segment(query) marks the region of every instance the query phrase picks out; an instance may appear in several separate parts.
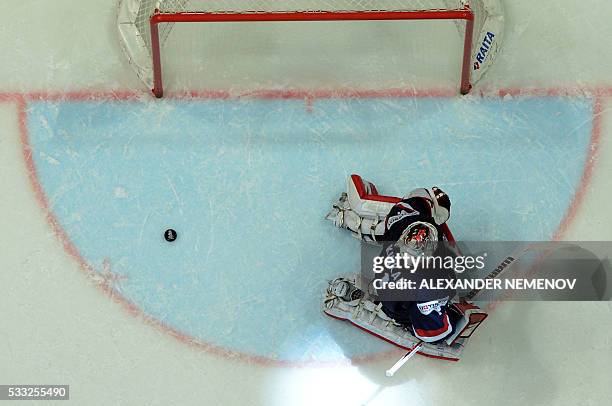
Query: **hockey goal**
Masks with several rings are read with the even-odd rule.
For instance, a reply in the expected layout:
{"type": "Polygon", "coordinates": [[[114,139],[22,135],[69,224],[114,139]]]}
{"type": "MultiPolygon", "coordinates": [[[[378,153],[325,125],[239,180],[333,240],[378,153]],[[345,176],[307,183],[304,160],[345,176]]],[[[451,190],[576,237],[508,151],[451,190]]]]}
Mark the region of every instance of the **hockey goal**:
{"type": "Polygon", "coordinates": [[[131,64],[140,78],[158,98],[163,96],[162,64],[162,47],[175,23],[252,22],[274,21],[278,22],[301,21],[346,21],[371,20],[375,21],[408,20],[454,20],[463,45],[460,79],[460,92],[465,95],[488,69],[493,62],[501,44],[504,21],[500,0],[208,0],[120,0],[118,12],[118,26],[123,48],[131,64]]]}

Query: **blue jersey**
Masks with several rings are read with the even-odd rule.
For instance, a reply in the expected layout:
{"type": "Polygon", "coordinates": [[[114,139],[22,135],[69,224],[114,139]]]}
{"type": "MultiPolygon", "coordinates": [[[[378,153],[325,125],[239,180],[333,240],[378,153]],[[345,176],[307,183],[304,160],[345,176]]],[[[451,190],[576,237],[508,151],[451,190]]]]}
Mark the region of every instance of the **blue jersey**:
{"type": "Polygon", "coordinates": [[[413,223],[418,222],[430,223],[438,232],[437,239],[441,241],[443,238],[443,232],[440,227],[436,224],[432,215],[432,209],[430,203],[425,199],[421,197],[410,197],[401,200],[392,207],[385,219],[385,231],[383,236],[377,240],[389,243],[394,243],[398,241],[403,232],[413,223]]]}
{"type": "Polygon", "coordinates": [[[436,342],[441,340],[448,336],[453,330],[453,324],[448,314],[449,298],[447,297],[427,302],[405,301],[382,301],[382,309],[386,315],[392,318],[397,322],[412,330],[413,334],[418,338],[426,342],[436,342]]]}
{"type": "MultiPolygon", "coordinates": [[[[411,298],[403,301],[382,301],[382,310],[397,322],[410,328],[416,337],[426,342],[434,342],[442,340],[453,331],[453,324],[447,313],[450,299],[457,293],[451,290],[443,291],[433,290],[425,291],[421,290],[416,292],[411,292],[411,298]]],[[[392,256],[399,250],[394,244],[399,240],[405,230],[414,222],[425,222],[430,224],[438,231],[436,240],[443,241],[443,230],[435,222],[432,216],[431,207],[426,199],[419,197],[410,197],[400,201],[391,209],[385,220],[384,248],[380,256],[392,256]]],[[[423,278],[437,278],[446,279],[455,277],[453,270],[433,270],[429,269],[425,272],[416,272],[407,276],[419,286],[423,278]]],[[[453,255],[454,253],[446,251],[444,244],[439,244],[440,248],[432,255],[453,255]]]]}

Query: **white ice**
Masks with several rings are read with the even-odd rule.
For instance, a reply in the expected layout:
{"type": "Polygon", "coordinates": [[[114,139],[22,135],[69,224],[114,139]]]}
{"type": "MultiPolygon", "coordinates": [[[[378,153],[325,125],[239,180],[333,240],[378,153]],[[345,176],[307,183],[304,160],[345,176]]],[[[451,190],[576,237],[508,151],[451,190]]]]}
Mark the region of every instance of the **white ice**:
{"type": "MultiPolygon", "coordinates": [[[[21,149],[18,108],[14,94],[142,90],[141,85],[121,53],[115,27],[116,2],[107,0],[2,0],[3,22],[0,27],[0,225],[0,384],[35,383],[70,383],[72,403],[82,405],[162,405],[175,404],[272,405],[323,404],[348,405],[451,404],[542,405],[609,404],[612,399],[612,307],[611,303],[505,303],[494,312],[461,362],[454,364],[416,357],[390,380],[383,373],[397,359],[392,356],[367,365],[308,368],[270,367],[225,358],[190,347],[138,320],[94,287],[54,235],[31,187],[21,149]]],[[[395,34],[419,35],[415,28],[329,23],[317,28],[279,24],[268,28],[257,25],[207,28],[203,40],[180,41],[194,36],[188,27],[169,39],[166,69],[168,88],[231,90],[238,93],[271,88],[325,89],[334,88],[380,88],[453,86],[457,78],[444,55],[433,55],[431,76],[410,74],[411,57],[395,34]]],[[[506,42],[497,62],[477,88],[492,93],[497,89],[538,89],[555,93],[596,94],[602,101],[600,150],[585,198],[564,238],[571,240],[612,240],[612,219],[607,208],[612,197],[609,176],[612,171],[612,76],[612,23],[612,3],[601,1],[506,0],[506,42]]],[[[454,48],[441,42],[460,43],[456,38],[422,37],[417,48],[454,48]]]]}

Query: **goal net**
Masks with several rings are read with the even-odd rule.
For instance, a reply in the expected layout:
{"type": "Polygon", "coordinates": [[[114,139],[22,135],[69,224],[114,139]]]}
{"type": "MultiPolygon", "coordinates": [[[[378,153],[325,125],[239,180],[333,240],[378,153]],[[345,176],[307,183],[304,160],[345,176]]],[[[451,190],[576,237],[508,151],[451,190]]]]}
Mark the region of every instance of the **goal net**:
{"type": "MultiPolygon", "coordinates": [[[[502,42],[504,19],[500,0],[299,0],[120,0],[117,21],[123,50],[139,77],[157,97],[163,96],[162,61],[163,46],[176,23],[262,22],[267,21],[283,22],[296,21],[358,21],[447,20],[453,20],[463,48],[461,54],[460,91],[464,94],[481,78],[493,63],[502,42]]],[[[428,38],[424,36],[421,41],[427,42],[428,38]]]]}

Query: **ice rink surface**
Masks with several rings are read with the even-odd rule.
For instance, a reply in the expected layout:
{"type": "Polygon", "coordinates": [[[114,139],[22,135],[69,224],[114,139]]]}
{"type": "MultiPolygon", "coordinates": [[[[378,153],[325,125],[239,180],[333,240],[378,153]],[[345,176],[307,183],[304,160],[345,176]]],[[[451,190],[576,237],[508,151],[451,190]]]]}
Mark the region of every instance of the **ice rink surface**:
{"type": "Polygon", "coordinates": [[[612,220],[605,207],[610,199],[611,147],[612,49],[603,39],[611,36],[612,6],[601,2],[506,1],[506,43],[494,67],[469,97],[456,96],[458,39],[453,26],[434,27],[393,23],[233,24],[202,28],[182,27],[169,38],[165,60],[168,100],[154,100],[135,77],[118,47],[114,2],[10,1],[0,38],[5,46],[0,67],[0,217],[4,226],[0,241],[0,383],[71,384],[71,403],[110,405],[222,404],[285,405],[291,404],[396,405],[472,404],[599,405],[611,402],[612,310],[610,303],[502,303],[494,309],[457,364],[417,357],[390,380],[383,373],[403,352],[346,325],[322,316],[319,305],[327,279],[357,270],[360,249],[356,241],[321,219],[343,188],[346,175],[356,172],[377,183],[381,192],[397,196],[414,187],[438,184],[453,198],[452,230],[458,239],[527,240],[610,240],[612,220]],[[180,233],[172,245],[161,235],[170,226],[180,233]]]}

